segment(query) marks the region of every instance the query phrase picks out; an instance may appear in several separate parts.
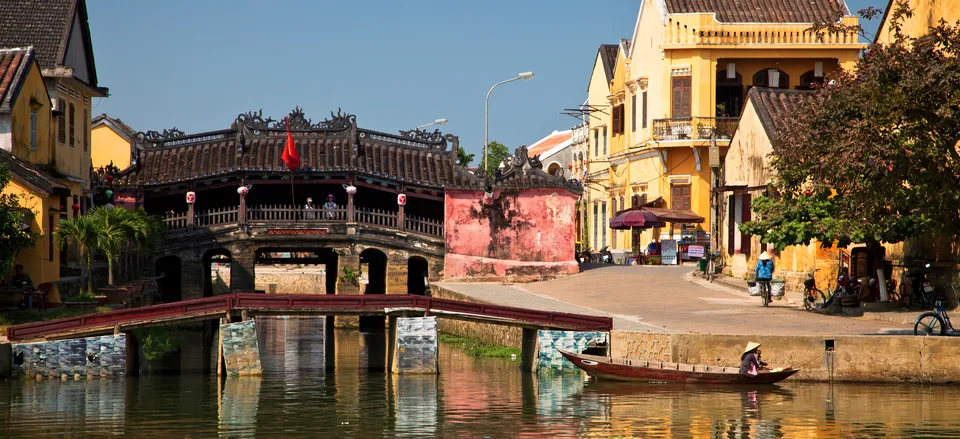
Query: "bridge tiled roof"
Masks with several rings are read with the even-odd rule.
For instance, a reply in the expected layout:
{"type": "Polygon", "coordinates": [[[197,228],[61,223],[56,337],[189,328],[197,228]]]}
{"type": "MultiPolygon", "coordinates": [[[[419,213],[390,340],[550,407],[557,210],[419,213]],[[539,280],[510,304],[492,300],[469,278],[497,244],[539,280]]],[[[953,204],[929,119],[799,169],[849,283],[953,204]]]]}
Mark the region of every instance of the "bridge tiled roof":
{"type": "MultiPolygon", "coordinates": [[[[525,187],[568,187],[567,181],[535,169],[487,180],[484,175],[476,175],[457,165],[458,140],[455,136],[416,131],[396,135],[358,128],[352,115],[336,115],[330,120],[312,123],[295,110],[291,115],[291,130],[301,161],[301,167],[293,171],[295,178],[353,174],[357,178],[372,178],[431,189],[483,190],[491,185],[497,189],[521,189],[525,187]]],[[[121,173],[119,186],[154,187],[175,185],[236,175],[285,176],[291,172],[280,158],[287,138],[283,123],[248,115],[240,116],[230,129],[187,136],[176,130],[161,132],[137,133],[137,163],[121,173]]]]}
{"type": "Polygon", "coordinates": [[[841,16],[851,15],[844,0],[713,0],[709,1],[697,0],[666,0],[667,12],[676,14],[697,13],[716,13],[716,18],[719,22],[728,23],[828,23],[837,22],[841,16]]]}

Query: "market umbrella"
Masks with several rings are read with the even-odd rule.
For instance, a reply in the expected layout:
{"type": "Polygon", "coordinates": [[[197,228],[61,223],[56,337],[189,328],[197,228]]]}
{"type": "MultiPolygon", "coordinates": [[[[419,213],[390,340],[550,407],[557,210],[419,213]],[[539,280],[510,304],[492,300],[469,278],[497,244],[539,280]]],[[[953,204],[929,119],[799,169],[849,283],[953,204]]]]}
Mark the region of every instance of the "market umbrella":
{"type": "Polygon", "coordinates": [[[622,212],[610,221],[610,228],[618,230],[628,230],[634,228],[644,228],[663,227],[664,223],[654,213],[644,209],[638,209],[622,212]]]}
{"type": "Polygon", "coordinates": [[[689,210],[665,209],[660,208],[644,207],[643,210],[650,212],[662,223],[703,223],[706,219],[689,210]]]}

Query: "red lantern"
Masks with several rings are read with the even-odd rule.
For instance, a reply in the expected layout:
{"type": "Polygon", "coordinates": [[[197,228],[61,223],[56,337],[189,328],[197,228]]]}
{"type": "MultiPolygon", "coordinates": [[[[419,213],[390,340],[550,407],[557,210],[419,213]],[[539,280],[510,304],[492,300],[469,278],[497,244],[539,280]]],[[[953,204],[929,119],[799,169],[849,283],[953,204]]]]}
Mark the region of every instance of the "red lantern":
{"type": "Polygon", "coordinates": [[[195,192],[191,191],[188,191],[186,195],[186,200],[187,204],[194,204],[196,200],[196,196],[195,192]]]}
{"type": "Polygon", "coordinates": [[[407,201],[407,197],[406,194],[400,193],[402,194],[398,194],[397,201],[398,205],[402,206],[406,206],[405,205],[407,201]]]}
{"type": "Polygon", "coordinates": [[[109,183],[113,181],[114,177],[112,175],[108,174],[107,176],[106,174],[105,180],[109,183]]]}
{"type": "Polygon", "coordinates": [[[75,202],[72,206],[72,209],[75,216],[78,214],[81,207],[80,204],[76,203],[75,202]]]}

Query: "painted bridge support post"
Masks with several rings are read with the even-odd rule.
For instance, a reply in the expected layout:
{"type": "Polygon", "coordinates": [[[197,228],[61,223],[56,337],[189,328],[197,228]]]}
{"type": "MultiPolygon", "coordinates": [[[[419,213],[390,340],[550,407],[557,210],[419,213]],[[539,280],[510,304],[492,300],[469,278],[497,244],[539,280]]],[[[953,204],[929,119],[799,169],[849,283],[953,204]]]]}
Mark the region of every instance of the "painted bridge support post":
{"type": "Polygon", "coordinates": [[[403,318],[389,316],[388,341],[388,363],[393,374],[438,374],[438,340],[437,321],[436,317],[425,317],[403,318]]]}
{"type": "Polygon", "coordinates": [[[255,319],[236,323],[220,324],[220,348],[223,360],[223,367],[227,376],[249,376],[262,374],[262,367],[256,330],[255,319]]]}
{"type": "Polygon", "coordinates": [[[329,373],[335,372],[336,367],[336,332],[335,317],[332,315],[328,315],[324,317],[324,362],[325,370],[329,373]]]}
{"type": "Polygon", "coordinates": [[[521,369],[525,372],[537,372],[538,342],[538,330],[531,328],[522,328],[521,349],[521,369]]]}

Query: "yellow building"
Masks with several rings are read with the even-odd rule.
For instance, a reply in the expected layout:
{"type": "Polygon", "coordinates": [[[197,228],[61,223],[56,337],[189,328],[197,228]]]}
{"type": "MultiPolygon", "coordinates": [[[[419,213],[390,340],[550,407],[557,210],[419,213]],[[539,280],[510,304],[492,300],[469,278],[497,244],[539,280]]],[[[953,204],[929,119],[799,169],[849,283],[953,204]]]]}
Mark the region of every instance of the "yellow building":
{"type": "MultiPolygon", "coordinates": [[[[16,195],[28,216],[25,225],[38,237],[33,248],[22,250],[17,256],[17,263],[22,265],[35,284],[59,280],[60,256],[53,238],[53,231],[65,213],[66,198],[70,193],[67,187],[51,175],[54,151],[52,147],[51,118],[51,104],[33,47],[24,49],[0,49],[0,162],[6,166],[11,177],[11,182],[4,190],[4,194],[16,195]]],[[[9,273],[0,273],[0,279],[6,279],[9,273]]]]}
{"type": "Polygon", "coordinates": [[[93,168],[98,169],[112,164],[122,171],[131,165],[132,156],[136,135],[136,131],[119,119],[112,118],[105,114],[101,114],[92,120],[92,151],[91,159],[93,168]]]}
{"type": "Polygon", "coordinates": [[[84,210],[90,205],[91,185],[90,179],[91,159],[90,127],[92,99],[107,97],[108,90],[98,85],[85,0],[51,0],[40,2],[29,0],[3,0],[0,5],[0,47],[34,47],[49,98],[53,105],[53,138],[52,161],[63,183],[69,188],[73,199],[68,204],[80,204],[84,210]]]}
{"type": "MultiPolygon", "coordinates": [[[[904,18],[901,24],[901,31],[908,37],[917,38],[926,35],[931,27],[937,26],[941,19],[955,27],[960,19],[960,0],[908,0],[909,7],[914,11],[910,18],[904,18]]],[[[889,43],[893,40],[892,29],[892,15],[900,0],[890,0],[886,9],[883,19],[877,33],[875,41],[882,43],[889,43]]]]}
{"type": "MultiPolygon", "coordinates": [[[[750,88],[755,86],[788,89],[808,89],[836,69],[853,67],[863,46],[854,32],[815,34],[808,29],[815,23],[839,21],[850,26],[859,23],[841,0],[785,1],[760,10],[737,0],[702,2],[690,0],[642,1],[631,43],[621,45],[623,83],[615,71],[611,78],[608,99],[607,126],[622,128],[623,135],[611,135],[609,153],[599,155],[591,166],[596,184],[590,185],[591,202],[607,206],[607,218],[618,209],[646,203],[670,209],[689,210],[705,219],[704,223],[683,229],[679,226],[650,229],[633,233],[608,231],[601,211],[597,222],[588,217],[587,225],[605,229],[596,233],[610,235],[612,248],[634,253],[653,241],[699,236],[711,231],[714,214],[711,203],[712,174],[709,150],[714,131],[721,158],[729,145],[750,88]]],[[[590,104],[595,102],[591,80],[590,104]]]]}

